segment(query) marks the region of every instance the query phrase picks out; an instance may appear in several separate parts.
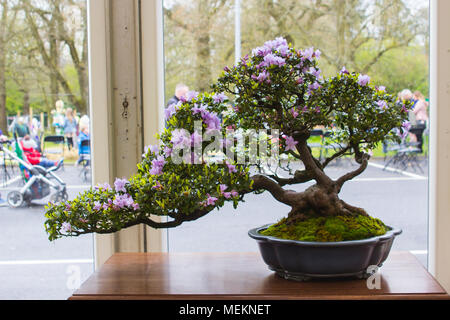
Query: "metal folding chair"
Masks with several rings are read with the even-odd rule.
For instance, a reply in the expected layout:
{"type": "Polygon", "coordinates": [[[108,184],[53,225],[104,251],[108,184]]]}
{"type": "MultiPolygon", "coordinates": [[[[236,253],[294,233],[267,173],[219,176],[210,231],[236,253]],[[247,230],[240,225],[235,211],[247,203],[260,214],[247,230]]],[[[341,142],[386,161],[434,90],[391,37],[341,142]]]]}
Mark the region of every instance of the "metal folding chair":
{"type": "Polygon", "coordinates": [[[419,155],[423,153],[423,139],[418,137],[418,142],[406,142],[406,137],[398,144],[384,144],[385,160],[384,158],[385,164],[383,170],[385,170],[389,167],[393,167],[404,171],[410,168],[416,171],[424,172],[420,162],[419,155]],[[396,153],[388,160],[388,153],[392,151],[396,153]]]}
{"type": "MultiPolygon", "coordinates": [[[[42,145],[42,154],[46,156],[50,154],[56,155],[60,155],[60,157],[64,158],[65,137],[62,135],[51,135],[53,136],[48,136],[44,137],[42,145]],[[56,147],[53,146],[49,148],[48,145],[50,144],[56,144],[56,147]]],[[[62,170],[64,170],[64,166],[63,164],[62,170]]]]}

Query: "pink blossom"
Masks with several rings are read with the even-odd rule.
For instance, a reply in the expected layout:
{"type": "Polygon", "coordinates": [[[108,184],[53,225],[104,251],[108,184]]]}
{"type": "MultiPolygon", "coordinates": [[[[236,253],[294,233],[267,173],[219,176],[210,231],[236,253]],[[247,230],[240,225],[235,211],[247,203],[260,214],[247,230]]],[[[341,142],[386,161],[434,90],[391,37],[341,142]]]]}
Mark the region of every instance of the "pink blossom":
{"type": "Polygon", "coordinates": [[[152,167],[149,173],[152,175],[158,175],[162,174],[163,171],[162,170],[165,164],[165,161],[163,157],[162,156],[158,156],[158,158],[153,160],[152,161],[152,167]]]}
{"type": "Polygon", "coordinates": [[[366,86],[370,81],[370,77],[367,75],[359,75],[358,80],[358,84],[362,86],[366,86]]]}
{"type": "Polygon", "coordinates": [[[64,232],[70,232],[72,231],[72,227],[70,223],[66,222],[63,222],[61,227],[61,231],[64,232]]]}
{"type": "Polygon", "coordinates": [[[190,146],[191,145],[191,141],[189,133],[186,130],[182,129],[175,129],[174,131],[173,129],[171,141],[172,142],[174,147],[176,148],[178,147],[182,148],[186,146],[190,146]]]}
{"type": "Polygon", "coordinates": [[[191,101],[198,98],[199,92],[193,91],[189,91],[186,95],[186,100],[190,102],[191,101]]]}
{"type": "Polygon", "coordinates": [[[121,179],[117,178],[116,179],[114,183],[115,190],[118,192],[120,191],[122,192],[126,192],[125,185],[129,182],[125,179],[121,179]]]}
{"type": "Polygon", "coordinates": [[[284,134],[283,138],[285,138],[286,146],[285,151],[289,151],[290,150],[294,151],[296,150],[295,147],[298,143],[298,142],[294,140],[294,138],[290,136],[285,136],[284,134]]]}
{"type": "Polygon", "coordinates": [[[270,53],[264,57],[264,64],[265,66],[269,66],[273,65],[282,66],[286,64],[285,59],[282,58],[277,56],[270,53]]]}
{"type": "Polygon", "coordinates": [[[93,208],[94,210],[98,211],[102,208],[102,204],[98,201],[97,200],[94,204],[94,208],[93,208]]]}
{"type": "Polygon", "coordinates": [[[191,142],[193,146],[197,146],[201,145],[203,140],[202,139],[202,135],[200,135],[197,131],[193,131],[195,132],[191,135],[191,142]]]}
{"type": "Polygon", "coordinates": [[[257,79],[259,83],[261,83],[267,79],[268,79],[269,75],[269,73],[265,70],[259,74],[255,79],[256,81],[257,79]]]}
{"type": "Polygon", "coordinates": [[[319,88],[319,84],[318,82],[314,82],[313,84],[308,85],[308,89],[313,90],[317,90],[319,88]]]}
{"type": "Polygon", "coordinates": [[[162,190],[163,188],[163,187],[159,181],[156,181],[155,186],[152,187],[152,189],[158,190],[162,190]]]}
{"type": "Polygon", "coordinates": [[[218,93],[213,96],[213,99],[214,103],[221,103],[225,101],[226,100],[228,100],[228,97],[223,93],[218,93]]]}
{"type": "Polygon", "coordinates": [[[346,75],[350,74],[348,70],[347,72],[347,68],[346,70],[345,66],[341,69],[340,73],[341,75],[344,74],[348,74],[346,75]]]}
{"type": "Polygon", "coordinates": [[[307,60],[312,60],[314,53],[315,55],[314,49],[312,46],[311,48],[305,49],[305,50],[301,52],[302,56],[307,60]]]}
{"type": "Polygon", "coordinates": [[[380,101],[377,101],[377,104],[380,109],[384,111],[385,110],[389,107],[388,106],[386,102],[387,101],[382,100],[378,100],[380,101]]]}
{"type": "Polygon", "coordinates": [[[236,167],[236,166],[231,164],[227,162],[226,165],[229,171],[229,173],[233,173],[237,172],[236,167]]]}
{"type": "Polygon", "coordinates": [[[94,188],[98,190],[102,190],[106,191],[110,189],[112,187],[107,183],[103,183],[105,184],[99,184],[94,188]]]}
{"type": "Polygon", "coordinates": [[[409,131],[411,127],[411,123],[407,120],[405,120],[402,124],[402,128],[403,128],[407,131],[409,131]]]}
{"type": "Polygon", "coordinates": [[[289,112],[290,112],[293,117],[294,118],[298,118],[296,117],[300,114],[293,108],[291,108],[289,112]]]}
{"type": "Polygon", "coordinates": [[[205,206],[208,206],[215,205],[215,204],[218,199],[218,198],[210,196],[211,195],[207,194],[208,199],[207,197],[206,201],[205,206]]]}
{"type": "Polygon", "coordinates": [[[198,107],[198,104],[194,104],[194,107],[192,109],[194,115],[198,113],[200,113],[203,117],[203,115],[207,110],[207,106],[203,104],[198,107]]]}
{"type": "Polygon", "coordinates": [[[164,157],[166,158],[170,157],[170,156],[172,153],[172,148],[166,146],[163,151],[164,153],[164,157]]]}

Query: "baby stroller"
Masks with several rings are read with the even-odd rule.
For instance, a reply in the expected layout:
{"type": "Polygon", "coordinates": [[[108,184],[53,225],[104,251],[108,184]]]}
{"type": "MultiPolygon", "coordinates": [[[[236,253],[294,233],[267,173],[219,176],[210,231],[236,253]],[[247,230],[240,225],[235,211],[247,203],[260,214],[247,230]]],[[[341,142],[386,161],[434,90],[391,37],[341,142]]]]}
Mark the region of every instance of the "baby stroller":
{"type": "MultiPolygon", "coordinates": [[[[19,190],[14,190],[8,193],[7,198],[8,205],[13,208],[17,208],[25,204],[30,205],[32,200],[37,200],[42,199],[51,193],[51,187],[54,191],[49,200],[55,202],[55,203],[68,200],[68,196],[66,188],[66,183],[53,172],[57,171],[60,168],[63,162],[63,158],[59,161],[57,166],[54,166],[47,169],[38,165],[32,165],[22,158],[22,151],[18,142],[16,140],[16,152],[11,151],[2,144],[0,144],[0,150],[2,150],[13,159],[18,162],[23,175],[25,185],[19,190]]],[[[11,145],[15,140],[6,142],[11,145]]]]}

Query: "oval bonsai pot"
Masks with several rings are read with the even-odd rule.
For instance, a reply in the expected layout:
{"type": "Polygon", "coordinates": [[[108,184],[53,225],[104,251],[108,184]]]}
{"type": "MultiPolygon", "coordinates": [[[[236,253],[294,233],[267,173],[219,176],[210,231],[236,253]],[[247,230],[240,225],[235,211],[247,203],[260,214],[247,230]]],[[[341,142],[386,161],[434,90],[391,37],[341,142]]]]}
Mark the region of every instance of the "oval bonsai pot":
{"type": "Polygon", "coordinates": [[[263,235],[259,233],[273,224],[269,224],[264,226],[250,230],[248,233],[251,238],[257,240],[263,260],[271,270],[275,271],[280,277],[291,280],[304,281],[314,278],[338,278],[349,277],[366,278],[374,273],[367,269],[371,266],[381,267],[388,256],[395,237],[403,232],[399,229],[394,229],[390,227],[385,235],[359,240],[335,242],[309,242],[283,239],[263,235]]]}

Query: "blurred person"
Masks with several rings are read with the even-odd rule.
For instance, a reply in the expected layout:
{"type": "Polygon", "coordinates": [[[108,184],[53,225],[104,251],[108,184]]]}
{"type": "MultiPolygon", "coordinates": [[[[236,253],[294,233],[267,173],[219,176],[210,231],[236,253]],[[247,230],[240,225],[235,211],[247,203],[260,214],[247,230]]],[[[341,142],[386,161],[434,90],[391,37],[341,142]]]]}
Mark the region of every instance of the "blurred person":
{"type": "Polygon", "coordinates": [[[75,118],[73,114],[73,110],[69,107],[66,111],[66,116],[64,120],[64,126],[63,124],[64,134],[67,140],[67,144],[69,149],[69,152],[74,146],[74,140],[76,137],[77,127],[77,123],[75,118]]]}
{"type": "Polygon", "coordinates": [[[412,101],[413,99],[413,94],[409,89],[405,89],[401,91],[398,96],[399,98],[399,100],[412,101]]]}
{"type": "Polygon", "coordinates": [[[423,95],[420,91],[415,91],[414,94],[414,101],[413,111],[415,115],[416,119],[417,125],[425,125],[428,120],[428,103],[423,95]]]}
{"type": "Polygon", "coordinates": [[[41,126],[40,121],[33,117],[31,120],[30,125],[30,134],[31,138],[35,140],[37,144],[37,148],[35,148],[39,151],[41,151],[41,149],[40,134],[42,130],[41,126]]]}
{"type": "Polygon", "coordinates": [[[84,150],[81,146],[82,142],[86,140],[90,140],[90,137],[89,128],[85,126],[81,129],[78,139],[78,144],[79,154],[85,153],[85,154],[89,153],[89,148],[84,148],[84,150]]]}
{"type": "Polygon", "coordinates": [[[169,100],[166,107],[167,107],[173,104],[177,104],[183,96],[184,97],[185,97],[189,90],[188,86],[184,85],[186,84],[179,84],[177,85],[175,91],[175,95],[170,99],[169,100]]]}
{"type": "Polygon", "coordinates": [[[79,123],[79,127],[80,133],[84,127],[85,127],[89,128],[90,122],[89,117],[87,115],[83,115],[79,120],[78,125],[79,123]]]}
{"type": "Polygon", "coordinates": [[[413,142],[419,142],[420,149],[423,142],[422,137],[423,133],[427,126],[428,118],[428,103],[425,99],[423,95],[420,91],[415,91],[413,97],[414,101],[414,105],[412,111],[414,115],[415,119],[415,123],[411,126],[410,141],[413,142]]]}
{"type": "MultiPolygon", "coordinates": [[[[8,141],[8,137],[4,135],[3,136],[3,132],[0,128],[0,142],[4,142],[8,141]]],[[[4,199],[3,200],[0,193],[0,206],[4,206],[8,204],[7,203],[4,199]]]]}
{"type": "MultiPolygon", "coordinates": [[[[406,102],[408,102],[409,101],[413,103],[414,101],[414,97],[412,92],[408,89],[403,89],[398,95],[398,103],[402,104],[404,100],[406,102]]],[[[408,119],[411,124],[411,125],[415,125],[416,122],[415,115],[412,111],[411,109],[409,112],[408,110],[408,119]]]]}
{"type": "Polygon", "coordinates": [[[52,117],[53,118],[52,125],[55,129],[56,134],[61,135],[63,134],[64,116],[64,103],[62,100],[58,100],[55,104],[55,109],[51,111],[52,117]]]}
{"type": "Polygon", "coordinates": [[[22,138],[25,136],[30,134],[30,130],[24,118],[24,117],[21,116],[17,118],[12,129],[12,133],[17,135],[17,137],[22,138]]]}

